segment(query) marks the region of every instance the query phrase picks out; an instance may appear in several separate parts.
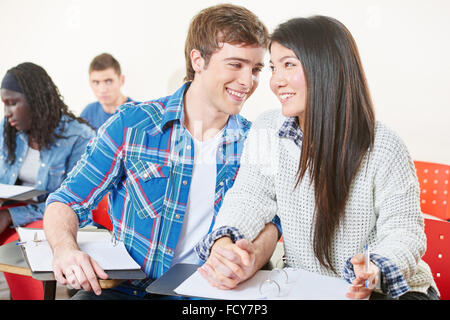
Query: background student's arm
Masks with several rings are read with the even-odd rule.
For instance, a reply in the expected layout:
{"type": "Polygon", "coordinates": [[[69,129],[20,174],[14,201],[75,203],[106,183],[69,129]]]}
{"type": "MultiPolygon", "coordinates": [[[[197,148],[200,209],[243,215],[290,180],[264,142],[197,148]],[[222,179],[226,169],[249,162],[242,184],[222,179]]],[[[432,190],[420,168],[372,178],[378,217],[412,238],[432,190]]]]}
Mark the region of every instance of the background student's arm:
{"type": "Polygon", "coordinates": [[[9,208],[8,209],[11,216],[12,222],[13,227],[20,226],[25,225],[34,221],[41,220],[45,209],[45,202],[40,202],[42,203],[31,204],[9,208]]]}
{"type": "Polygon", "coordinates": [[[10,226],[12,222],[12,219],[8,209],[3,209],[1,210],[0,211],[0,234],[10,226]]]}

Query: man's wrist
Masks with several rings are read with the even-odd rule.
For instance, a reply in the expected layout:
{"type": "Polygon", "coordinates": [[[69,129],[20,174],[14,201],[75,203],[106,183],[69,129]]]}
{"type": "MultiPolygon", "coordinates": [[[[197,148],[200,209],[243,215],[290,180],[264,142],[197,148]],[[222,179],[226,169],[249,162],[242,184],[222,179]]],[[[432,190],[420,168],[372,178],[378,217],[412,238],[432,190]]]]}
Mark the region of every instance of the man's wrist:
{"type": "Polygon", "coordinates": [[[229,236],[227,235],[225,235],[215,240],[212,247],[213,247],[217,244],[221,244],[219,245],[226,244],[233,243],[233,242],[229,236]]]}
{"type": "Polygon", "coordinates": [[[58,241],[58,243],[53,245],[51,245],[52,250],[54,255],[59,254],[62,252],[69,251],[80,250],[76,241],[71,240],[67,240],[65,241],[58,241]]]}

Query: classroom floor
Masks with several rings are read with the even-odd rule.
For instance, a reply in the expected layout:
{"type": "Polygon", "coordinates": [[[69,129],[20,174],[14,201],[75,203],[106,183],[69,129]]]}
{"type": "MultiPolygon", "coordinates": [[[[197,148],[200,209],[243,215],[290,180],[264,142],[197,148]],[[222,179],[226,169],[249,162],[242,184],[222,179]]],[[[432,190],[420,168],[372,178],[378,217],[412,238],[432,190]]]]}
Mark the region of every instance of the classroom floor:
{"type": "MultiPolygon", "coordinates": [[[[3,272],[0,272],[0,300],[10,300],[10,295],[9,288],[5,279],[3,272]]],[[[63,286],[57,285],[55,300],[66,300],[69,298],[67,294],[67,290],[65,286],[63,286]]]]}

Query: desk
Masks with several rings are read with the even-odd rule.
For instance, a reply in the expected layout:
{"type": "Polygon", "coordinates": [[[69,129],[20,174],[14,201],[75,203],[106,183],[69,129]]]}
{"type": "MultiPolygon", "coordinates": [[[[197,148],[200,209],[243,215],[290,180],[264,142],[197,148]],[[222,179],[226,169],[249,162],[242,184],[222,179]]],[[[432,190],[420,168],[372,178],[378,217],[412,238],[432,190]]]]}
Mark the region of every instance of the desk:
{"type": "MultiPolygon", "coordinates": [[[[16,241],[0,246],[0,271],[5,272],[32,277],[37,280],[43,281],[44,291],[44,300],[54,300],[56,292],[56,280],[55,280],[52,272],[32,272],[27,263],[24,257],[21,247],[16,245],[16,241]]],[[[123,271],[105,271],[111,279],[105,280],[99,279],[100,286],[104,289],[112,288],[118,285],[126,279],[141,279],[145,277],[145,273],[140,270],[138,271],[128,271],[128,273],[124,273],[123,271]]]]}
{"type": "Polygon", "coordinates": [[[5,272],[26,276],[30,276],[38,280],[43,281],[44,291],[44,300],[54,300],[56,291],[56,280],[52,277],[45,276],[45,277],[34,276],[23,256],[20,246],[17,246],[15,242],[11,242],[0,247],[0,271],[5,272]]]}

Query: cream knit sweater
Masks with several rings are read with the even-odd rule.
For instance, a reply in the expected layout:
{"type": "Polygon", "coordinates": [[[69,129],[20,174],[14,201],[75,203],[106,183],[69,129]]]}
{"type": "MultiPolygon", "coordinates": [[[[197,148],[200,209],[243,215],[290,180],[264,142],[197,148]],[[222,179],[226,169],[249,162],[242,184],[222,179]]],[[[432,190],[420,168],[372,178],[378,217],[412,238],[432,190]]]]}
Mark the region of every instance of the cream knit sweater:
{"type": "MultiPolygon", "coordinates": [[[[364,157],[361,167],[354,179],[346,206],[344,219],[336,232],[332,246],[332,263],[342,279],[346,260],[363,251],[364,244],[368,243],[372,252],[388,258],[400,269],[412,291],[426,292],[430,284],[437,290],[428,265],[420,259],[426,250],[426,237],[424,233],[424,222],[420,207],[419,197],[420,193],[414,165],[404,144],[394,132],[381,123],[377,123],[373,151],[364,157]]],[[[287,265],[330,276],[337,276],[320,265],[314,254],[312,243],[314,228],[314,210],[315,206],[314,189],[310,183],[308,170],[300,184],[294,189],[301,150],[292,140],[278,137],[278,131],[286,119],[279,109],[263,113],[255,122],[247,139],[241,161],[241,166],[234,185],[227,193],[215,224],[215,229],[224,226],[236,227],[246,238],[253,240],[268,222],[277,214],[281,220],[287,265]]]]}

